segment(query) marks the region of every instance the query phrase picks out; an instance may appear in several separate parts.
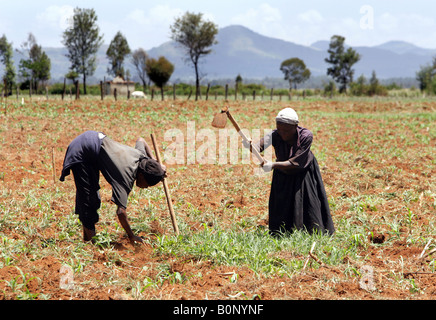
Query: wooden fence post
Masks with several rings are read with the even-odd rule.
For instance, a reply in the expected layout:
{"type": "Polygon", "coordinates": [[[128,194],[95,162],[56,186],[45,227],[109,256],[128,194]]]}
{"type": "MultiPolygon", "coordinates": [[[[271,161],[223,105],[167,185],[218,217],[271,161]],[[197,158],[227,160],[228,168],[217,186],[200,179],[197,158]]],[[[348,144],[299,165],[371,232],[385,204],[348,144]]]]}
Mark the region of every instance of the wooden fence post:
{"type": "Polygon", "coordinates": [[[207,87],[206,96],[206,101],[208,101],[210,86],[210,82],[207,87]]]}
{"type": "MultiPolygon", "coordinates": [[[[107,85],[106,78],[104,75],[103,84],[103,98],[107,93],[107,87],[108,89],[107,85]]],[[[109,88],[109,94],[110,92],[110,86],[109,88]]]]}
{"type": "Polygon", "coordinates": [[[8,80],[4,79],[5,96],[5,116],[7,112],[6,110],[7,110],[8,99],[9,91],[8,93],[7,81],[8,80]]]}
{"type": "Polygon", "coordinates": [[[62,100],[63,102],[64,98],[66,90],[66,79],[64,76],[64,81],[62,95],[62,100]]]}
{"type": "Polygon", "coordinates": [[[79,80],[76,80],[76,100],[78,100],[80,95],[79,80]]]}

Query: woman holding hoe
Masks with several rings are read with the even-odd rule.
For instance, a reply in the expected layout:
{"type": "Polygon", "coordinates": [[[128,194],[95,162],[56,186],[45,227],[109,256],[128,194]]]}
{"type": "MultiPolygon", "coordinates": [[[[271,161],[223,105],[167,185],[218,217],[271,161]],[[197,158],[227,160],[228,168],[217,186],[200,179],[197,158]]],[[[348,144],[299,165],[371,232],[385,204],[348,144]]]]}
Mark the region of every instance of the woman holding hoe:
{"type": "Polygon", "coordinates": [[[312,132],[305,128],[298,126],[299,121],[297,113],[291,108],[285,108],[279,112],[276,118],[276,129],[264,137],[255,146],[260,152],[272,145],[275,151],[277,162],[265,162],[262,169],[266,172],[273,171],[273,175],[269,201],[269,229],[272,234],[299,229],[306,229],[309,233],[318,232],[332,235],[335,231],[323,182],[317,161],[310,149],[313,137],[312,132]]]}

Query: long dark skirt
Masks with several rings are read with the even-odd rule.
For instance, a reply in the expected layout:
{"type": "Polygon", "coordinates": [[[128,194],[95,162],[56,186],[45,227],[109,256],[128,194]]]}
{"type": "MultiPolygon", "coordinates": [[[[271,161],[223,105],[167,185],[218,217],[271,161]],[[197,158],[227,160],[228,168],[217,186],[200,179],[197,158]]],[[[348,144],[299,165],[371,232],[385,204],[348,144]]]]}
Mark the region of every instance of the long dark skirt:
{"type": "Polygon", "coordinates": [[[311,164],[304,170],[294,174],[286,174],[279,170],[274,170],[269,201],[269,228],[272,233],[290,231],[297,229],[305,229],[311,233],[315,231],[323,233],[331,234],[335,231],[324,186],[318,164],[315,157],[311,164]]]}

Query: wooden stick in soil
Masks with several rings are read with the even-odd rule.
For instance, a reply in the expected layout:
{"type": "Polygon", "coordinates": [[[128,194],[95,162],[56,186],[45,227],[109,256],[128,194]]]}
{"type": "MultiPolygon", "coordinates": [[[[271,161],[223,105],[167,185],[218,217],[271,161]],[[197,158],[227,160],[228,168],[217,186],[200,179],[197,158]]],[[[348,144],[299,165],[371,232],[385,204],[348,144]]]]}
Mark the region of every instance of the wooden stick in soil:
{"type": "Polygon", "coordinates": [[[423,258],[424,256],[425,251],[426,251],[430,244],[432,240],[433,239],[430,239],[424,248],[419,257],[419,259],[423,258]]]}
{"type": "Polygon", "coordinates": [[[305,269],[309,261],[313,254],[314,253],[312,253],[316,245],[316,243],[315,241],[312,245],[312,246],[309,253],[306,261],[304,265],[303,270],[305,269]]]}
{"type": "MultiPolygon", "coordinates": [[[[179,236],[179,231],[176,219],[173,208],[170,194],[166,179],[165,177],[163,180],[162,180],[169,210],[174,230],[177,236],[178,234],[179,236]]],[[[152,141],[157,159],[157,161],[161,164],[162,164],[159,151],[157,145],[155,137],[153,133],[152,132],[151,137],[152,141]]]]}
{"type": "Polygon", "coordinates": [[[427,258],[426,257],[431,255],[436,252],[436,248],[433,249],[423,256],[423,258],[427,258]]]}
{"type": "Polygon", "coordinates": [[[55,154],[54,147],[52,147],[52,168],[53,182],[56,183],[56,176],[55,159],[55,154]]]}
{"type": "Polygon", "coordinates": [[[309,252],[307,259],[303,268],[303,271],[306,267],[311,257],[315,261],[320,264],[321,267],[331,268],[330,267],[323,263],[313,252],[313,251],[315,247],[316,243],[315,241],[312,245],[311,250],[309,252]]]}

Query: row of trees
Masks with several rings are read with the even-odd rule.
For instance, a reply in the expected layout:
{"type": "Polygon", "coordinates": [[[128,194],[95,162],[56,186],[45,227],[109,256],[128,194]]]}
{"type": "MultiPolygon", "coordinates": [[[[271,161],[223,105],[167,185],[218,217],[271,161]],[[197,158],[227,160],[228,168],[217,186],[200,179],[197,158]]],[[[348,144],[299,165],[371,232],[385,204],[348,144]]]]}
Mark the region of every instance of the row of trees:
{"type": "MultiPolygon", "coordinates": [[[[64,43],[69,51],[68,57],[72,63],[72,69],[83,75],[84,90],[86,94],[86,76],[94,72],[95,68],[95,55],[103,40],[96,24],[97,17],[93,9],[82,9],[76,8],[74,13],[73,26],[64,32],[64,43]]],[[[218,32],[217,25],[209,21],[204,21],[201,13],[197,14],[186,12],[183,16],[176,18],[174,24],[170,26],[171,38],[185,49],[188,59],[194,67],[196,83],[196,92],[195,96],[197,101],[200,92],[199,61],[201,57],[210,53],[212,45],[217,43],[215,38],[218,32]]],[[[352,82],[354,71],[352,67],[362,57],[350,47],[346,50],[344,44],[346,38],[336,35],[331,38],[328,52],[330,56],[324,60],[331,66],[327,69],[327,75],[331,76],[340,85],[339,92],[346,92],[348,85],[352,82]]],[[[145,51],[140,48],[133,53],[133,62],[144,87],[146,81],[145,74],[161,89],[169,79],[174,68],[171,63],[161,56],[158,60],[150,60],[147,67],[148,58],[145,51]]],[[[123,66],[125,57],[131,53],[127,40],[119,31],[112,40],[106,53],[110,63],[108,74],[124,77],[126,73],[123,66]]],[[[308,80],[311,74],[301,59],[292,57],[281,64],[280,69],[284,74],[285,79],[289,81],[291,87],[308,80]]]]}
{"type": "MultiPolygon", "coordinates": [[[[86,76],[92,74],[95,70],[95,55],[102,42],[102,37],[96,24],[97,18],[94,9],[84,9],[76,8],[74,12],[73,25],[63,33],[63,42],[69,52],[68,56],[72,64],[71,69],[83,75],[84,92],[86,93],[86,76]]],[[[171,38],[182,46],[186,52],[188,61],[192,63],[195,71],[196,87],[196,101],[200,93],[199,61],[201,57],[210,53],[212,45],[217,43],[215,38],[218,32],[217,25],[209,21],[204,21],[201,13],[197,14],[186,12],[183,16],[176,18],[174,24],[170,26],[171,38]]],[[[360,60],[360,55],[351,48],[345,49],[344,44],[345,38],[341,36],[333,36],[328,50],[329,56],[325,61],[331,65],[326,72],[340,84],[339,92],[345,92],[352,80],[354,71],[351,67],[360,60]]],[[[162,56],[158,60],[148,59],[146,52],[141,48],[133,52],[132,60],[145,89],[146,83],[146,76],[162,89],[165,84],[169,79],[174,69],[173,65],[162,56]]],[[[126,38],[119,31],[112,40],[106,53],[110,63],[108,73],[115,76],[130,77],[124,69],[123,64],[126,57],[131,51],[126,38]]],[[[290,84],[290,88],[309,79],[311,73],[300,58],[290,58],[281,64],[280,69],[290,84]]]]}
{"type": "MultiPolygon", "coordinates": [[[[345,51],[345,38],[338,35],[332,36],[328,51],[329,57],[324,60],[331,66],[327,70],[327,75],[331,76],[340,85],[339,92],[346,92],[347,88],[353,81],[354,70],[352,68],[353,65],[359,61],[361,57],[355,50],[350,47],[345,51]]],[[[304,61],[296,57],[285,60],[281,63],[280,69],[284,74],[284,79],[289,81],[291,91],[292,87],[296,88],[297,84],[307,81],[310,77],[311,73],[309,69],[305,65],[304,61]]]]}
{"type": "MultiPolygon", "coordinates": [[[[351,91],[351,94],[359,96],[364,95],[387,95],[387,88],[381,85],[374,70],[369,81],[362,75],[353,83],[354,70],[352,66],[362,58],[355,50],[349,47],[345,51],[345,38],[341,36],[335,35],[331,39],[328,51],[330,56],[324,60],[331,66],[327,69],[327,74],[335,80],[325,85],[324,92],[332,92],[336,91],[336,83],[339,83],[339,93],[346,92],[349,87],[351,91]]],[[[308,80],[310,76],[310,70],[306,68],[304,62],[298,58],[291,58],[282,62],[280,69],[284,74],[285,80],[289,80],[290,90],[298,84],[308,80]]],[[[421,67],[416,76],[421,92],[425,92],[431,94],[436,94],[436,57],[434,57],[432,63],[421,67]]]]}
{"type": "MultiPolygon", "coordinates": [[[[87,9],[75,8],[71,26],[65,30],[62,36],[62,42],[68,51],[66,55],[71,63],[70,71],[65,77],[75,81],[81,74],[84,94],[87,94],[87,78],[93,75],[96,69],[96,53],[103,43],[103,37],[97,24],[97,16],[94,9],[87,9]]],[[[112,40],[106,53],[110,63],[108,73],[114,76],[120,76],[124,78],[131,77],[123,67],[126,56],[132,54],[132,61],[145,89],[147,78],[162,89],[173,73],[174,67],[164,56],[157,59],[150,59],[143,48],[139,48],[132,53],[125,37],[119,31],[112,40]]],[[[210,47],[216,43],[215,37],[218,32],[218,28],[214,23],[203,21],[201,13],[196,14],[188,12],[181,17],[177,18],[171,28],[171,38],[180,44],[186,49],[189,61],[193,63],[196,76],[196,98],[200,95],[199,72],[198,66],[200,57],[211,52],[210,47]]],[[[23,44],[20,52],[27,58],[20,60],[20,76],[23,82],[36,83],[36,88],[41,81],[47,81],[50,77],[50,60],[37,43],[34,35],[30,34],[28,40],[23,44]]],[[[0,40],[0,59],[6,70],[3,79],[8,93],[12,92],[12,88],[15,84],[16,73],[12,58],[13,53],[12,44],[8,42],[5,35],[0,40]]]]}
{"type": "MultiPolygon", "coordinates": [[[[63,43],[68,50],[67,56],[71,63],[71,70],[82,75],[84,91],[86,95],[86,79],[94,73],[96,68],[96,52],[102,44],[103,38],[97,25],[97,16],[94,9],[87,9],[75,8],[72,26],[63,32],[63,43]]],[[[219,30],[216,25],[202,19],[202,14],[196,14],[188,12],[181,17],[177,18],[171,28],[171,38],[185,48],[190,60],[194,66],[196,77],[196,98],[199,94],[199,74],[198,65],[200,57],[211,52],[210,47],[216,43],[215,36],[219,30]]],[[[149,59],[144,49],[140,48],[132,53],[132,61],[145,88],[146,85],[146,76],[161,89],[169,79],[175,67],[163,56],[156,59],[149,59]]],[[[119,31],[112,40],[106,53],[110,63],[108,73],[114,76],[120,76],[124,78],[130,78],[123,65],[126,57],[131,54],[131,50],[126,39],[119,31]]]]}
{"type": "MultiPolygon", "coordinates": [[[[98,50],[103,43],[103,37],[97,24],[97,16],[94,9],[87,9],[75,8],[71,26],[65,30],[62,36],[62,42],[68,50],[67,56],[70,61],[70,72],[65,76],[75,81],[82,74],[83,93],[87,93],[87,78],[93,75],[96,69],[96,55],[98,50]]],[[[106,52],[109,62],[108,73],[114,76],[119,76],[129,79],[131,74],[124,67],[125,58],[130,55],[134,66],[145,90],[148,79],[162,89],[170,78],[174,70],[174,66],[164,56],[157,59],[150,59],[144,49],[140,48],[132,52],[124,35],[119,31],[111,42],[106,52]]],[[[199,61],[201,57],[210,53],[213,45],[217,43],[216,38],[218,31],[217,25],[208,21],[204,21],[201,13],[197,14],[187,12],[182,16],[175,19],[174,24],[170,26],[171,38],[184,48],[187,56],[186,62],[192,63],[195,71],[196,86],[195,99],[197,100],[200,94],[199,61]]],[[[335,34],[331,39],[328,51],[329,56],[325,60],[329,65],[327,73],[334,81],[331,85],[339,84],[339,92],[343,93],[353,84],[352,92],[367,92],[378,94],[374,85],[375,71],[372,78],[370,88],[363,89],[364,78],[359,78],[357,83],[353,83],[354,70],[352,66],[362,58],[352,47],[345,48],[345,38],[335,34]]],[[[40,82],[47,81],[50,77],[50,60],[31,33],[26,41],[22,44],[20,52],[25,58],[20,61],[19,74],[20,78],[32,88],[36,89],[40,82]]],[[[310,78],[311,72],[300,58],[294,57],[281,62],[280,69],[284,75],[284,79],[289,81],[290,90],[310,78]]],[[[4,82],[10,91],[15,81],[15,71],[12,59],[12,47],[4,35],[0,40],[0,60],[5,66],[4,82]]],[[[423,67],[417,74],[417,78],[421,85],[421,90],[432,90],[436,92],[436,58],[432,65],[423,67]]]]}

